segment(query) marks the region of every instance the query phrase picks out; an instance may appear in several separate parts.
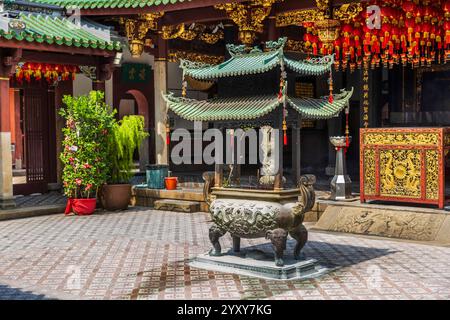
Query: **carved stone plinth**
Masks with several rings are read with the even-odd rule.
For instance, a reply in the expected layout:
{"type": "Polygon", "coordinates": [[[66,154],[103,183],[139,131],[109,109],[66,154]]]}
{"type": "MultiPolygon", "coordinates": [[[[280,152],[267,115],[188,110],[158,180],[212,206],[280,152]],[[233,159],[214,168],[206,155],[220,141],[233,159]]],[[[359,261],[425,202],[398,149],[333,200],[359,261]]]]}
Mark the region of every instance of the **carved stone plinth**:
{"type": "MultiPolygon", "coordinates": [[[[345,152],[346,144],[346,137],[340,136],[342,137],[330,137],[330,142],[335,146],[336,150],[336,157],[335,174],[331,182],[331,194],[330,199],[335,200],[344,200],[352,198],[351,187],[351,180],[347,173],[346,164],[345,152]]],[[[349,139],[351,142],[351,137],[349,139]]]]}
{"type": "Polygon", "coordinates": [[[231,273],[259,278],[275,280],[294,280],[311,278],[319,276],[327,272],[327,268],[320,267],[315,259],[302,260],[298,261],[291,256],[286,257],[285,262],[283,266],[275,266],[273,263],[273,255],[259,246],[255,247],[247,248],[237,253],[231,251],[226,254],[219,256],[210,256],[208,253],[197,256],[193,261],[188,264],[192,267],[226,273],[231,273]]]}

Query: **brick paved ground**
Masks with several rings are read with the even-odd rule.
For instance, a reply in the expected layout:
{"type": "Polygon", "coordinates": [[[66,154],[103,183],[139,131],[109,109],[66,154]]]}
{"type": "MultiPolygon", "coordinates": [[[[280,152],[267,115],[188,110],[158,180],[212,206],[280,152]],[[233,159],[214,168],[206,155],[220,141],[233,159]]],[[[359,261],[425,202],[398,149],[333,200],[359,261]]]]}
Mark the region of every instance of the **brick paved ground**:
{"type": "Polygon", "coordinates": [[[65,196],[58,192],[48,192],[50,193],[32,195],[22,196],[15,196],[16,203],[17,208],[33,207],[47,205],[66,204],[67,200],[65,196]]]}
{"type": "MultiPolygon", "coordinates": [[[[261,298],[288,299],[450,299],[450,248],[395,241],[371,239],[347,235],[336,235],[312,232],[304,251],[306,255],[335,270],[317,279],[285,282],[271,281],[188,268],[187,261],[197,254],[209,250],[208,229],[208,216],[204,214],[187,214],[138,209],[120,213],[101,213],[88,217],[54,215],[0,222],[0,299],[63,299],[72,298],[95,299],[238,299],[261,298]]],[[[243,245],[253,245],[266,242],[262,240],[243,241],[243,245]]],[[[223,247],[231,247],[231,238],[224,236],[223,247]]]]}

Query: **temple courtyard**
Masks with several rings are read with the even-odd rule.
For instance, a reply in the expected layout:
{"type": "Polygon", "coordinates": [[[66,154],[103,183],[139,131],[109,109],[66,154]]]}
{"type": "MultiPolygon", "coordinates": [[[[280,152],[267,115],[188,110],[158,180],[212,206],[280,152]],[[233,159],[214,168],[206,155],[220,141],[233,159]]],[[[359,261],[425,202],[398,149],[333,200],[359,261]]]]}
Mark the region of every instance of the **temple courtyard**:
{"type": "MultiPolygon", "coordinates": [[[[187,214],[138,208],[122,212],[100,212],[87,217],[52,215],[21,219],[0,221],[0,299],[343,299],[450,299],[450,248],[446,247],[389,239],[312,231],[303,253],[309,258],[314,258],[330,270],[319,278],[282,282],[201,270],[189,267],[188,262],[197,255],[211,249],[208,237],[209,215],[204,213],[187,214]]],[[[247,241],[243,239],[242,246],[265,244],[268,240],[260,239],[247,241]]],[[[231,247],[231,237],[224,236],[221,244],[225,248],[231,247]]],[[[294,241],[288,240],[288,250],[292,249],[294,241]]]]}

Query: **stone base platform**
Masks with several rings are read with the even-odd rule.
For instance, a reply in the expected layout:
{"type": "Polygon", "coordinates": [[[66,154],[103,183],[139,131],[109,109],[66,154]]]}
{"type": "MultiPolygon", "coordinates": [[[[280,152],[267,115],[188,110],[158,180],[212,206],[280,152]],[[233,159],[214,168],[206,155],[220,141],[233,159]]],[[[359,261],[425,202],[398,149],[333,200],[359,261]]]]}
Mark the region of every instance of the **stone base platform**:
{"type": "Polygon", "coordinates": [[[343,202],[327,201],[319,200],[326,208],[318,221],[311,229],[320,230],[387,237],[444,244],[450,244],[450,215],[446,211],[433,208],[377,203],[343,202]]]}
{"type": "Polygon", "coordinates": [[[273,255],[267,253],[261,250],[251,249],[244,249],[237,253],[230,252],[218,257],[211,256],[207,253],[198,256],[188,264],[192,267],[219,272],[236,274],[265,279],[276,280],[293,280],[311,278],[319,276],[327,272],[327,268],[320,267],[315,259],[300,260],[296,260],[292,257],[285,257],[284,261],[285,265],[281,267],[277,267],[274,262],[273,255]]]}
{"type": "Polygon", "coordinates": [[[198,207],[197,211],[208,212],[209,208],[205,201],[203,193],[203,189],[195,189],[179,188],[175,190],[157,189],[151,189],[137,186],[133,188],[133,203],[138,206],[150,207],[154,207],[157,205],[156,201],[167,200],[179,200],[183,201],[196,202],[198,207]]]}
{"type": "Polygon", "coordinates": [[[200,210],[200,203],[195,201],[180,200],[172,199],[163,199],[159,200],[155,200],[154,203],[154,209],[159,210],[174,211],[191,213],[194,212],[199,212],[200,210]]]}

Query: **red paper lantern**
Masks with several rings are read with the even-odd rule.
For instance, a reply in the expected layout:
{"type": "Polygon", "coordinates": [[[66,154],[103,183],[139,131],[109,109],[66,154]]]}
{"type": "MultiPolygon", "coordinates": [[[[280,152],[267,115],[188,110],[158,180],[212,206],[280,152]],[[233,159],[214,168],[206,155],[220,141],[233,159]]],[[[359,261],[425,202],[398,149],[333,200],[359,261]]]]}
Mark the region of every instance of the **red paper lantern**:
{"type": "Polygon", "coordinates": [[[416,9],[416,4],[409,0],[404,0],[402,4],[402,8],[405,13],[407,18],[412,18],[416,9]]]}

